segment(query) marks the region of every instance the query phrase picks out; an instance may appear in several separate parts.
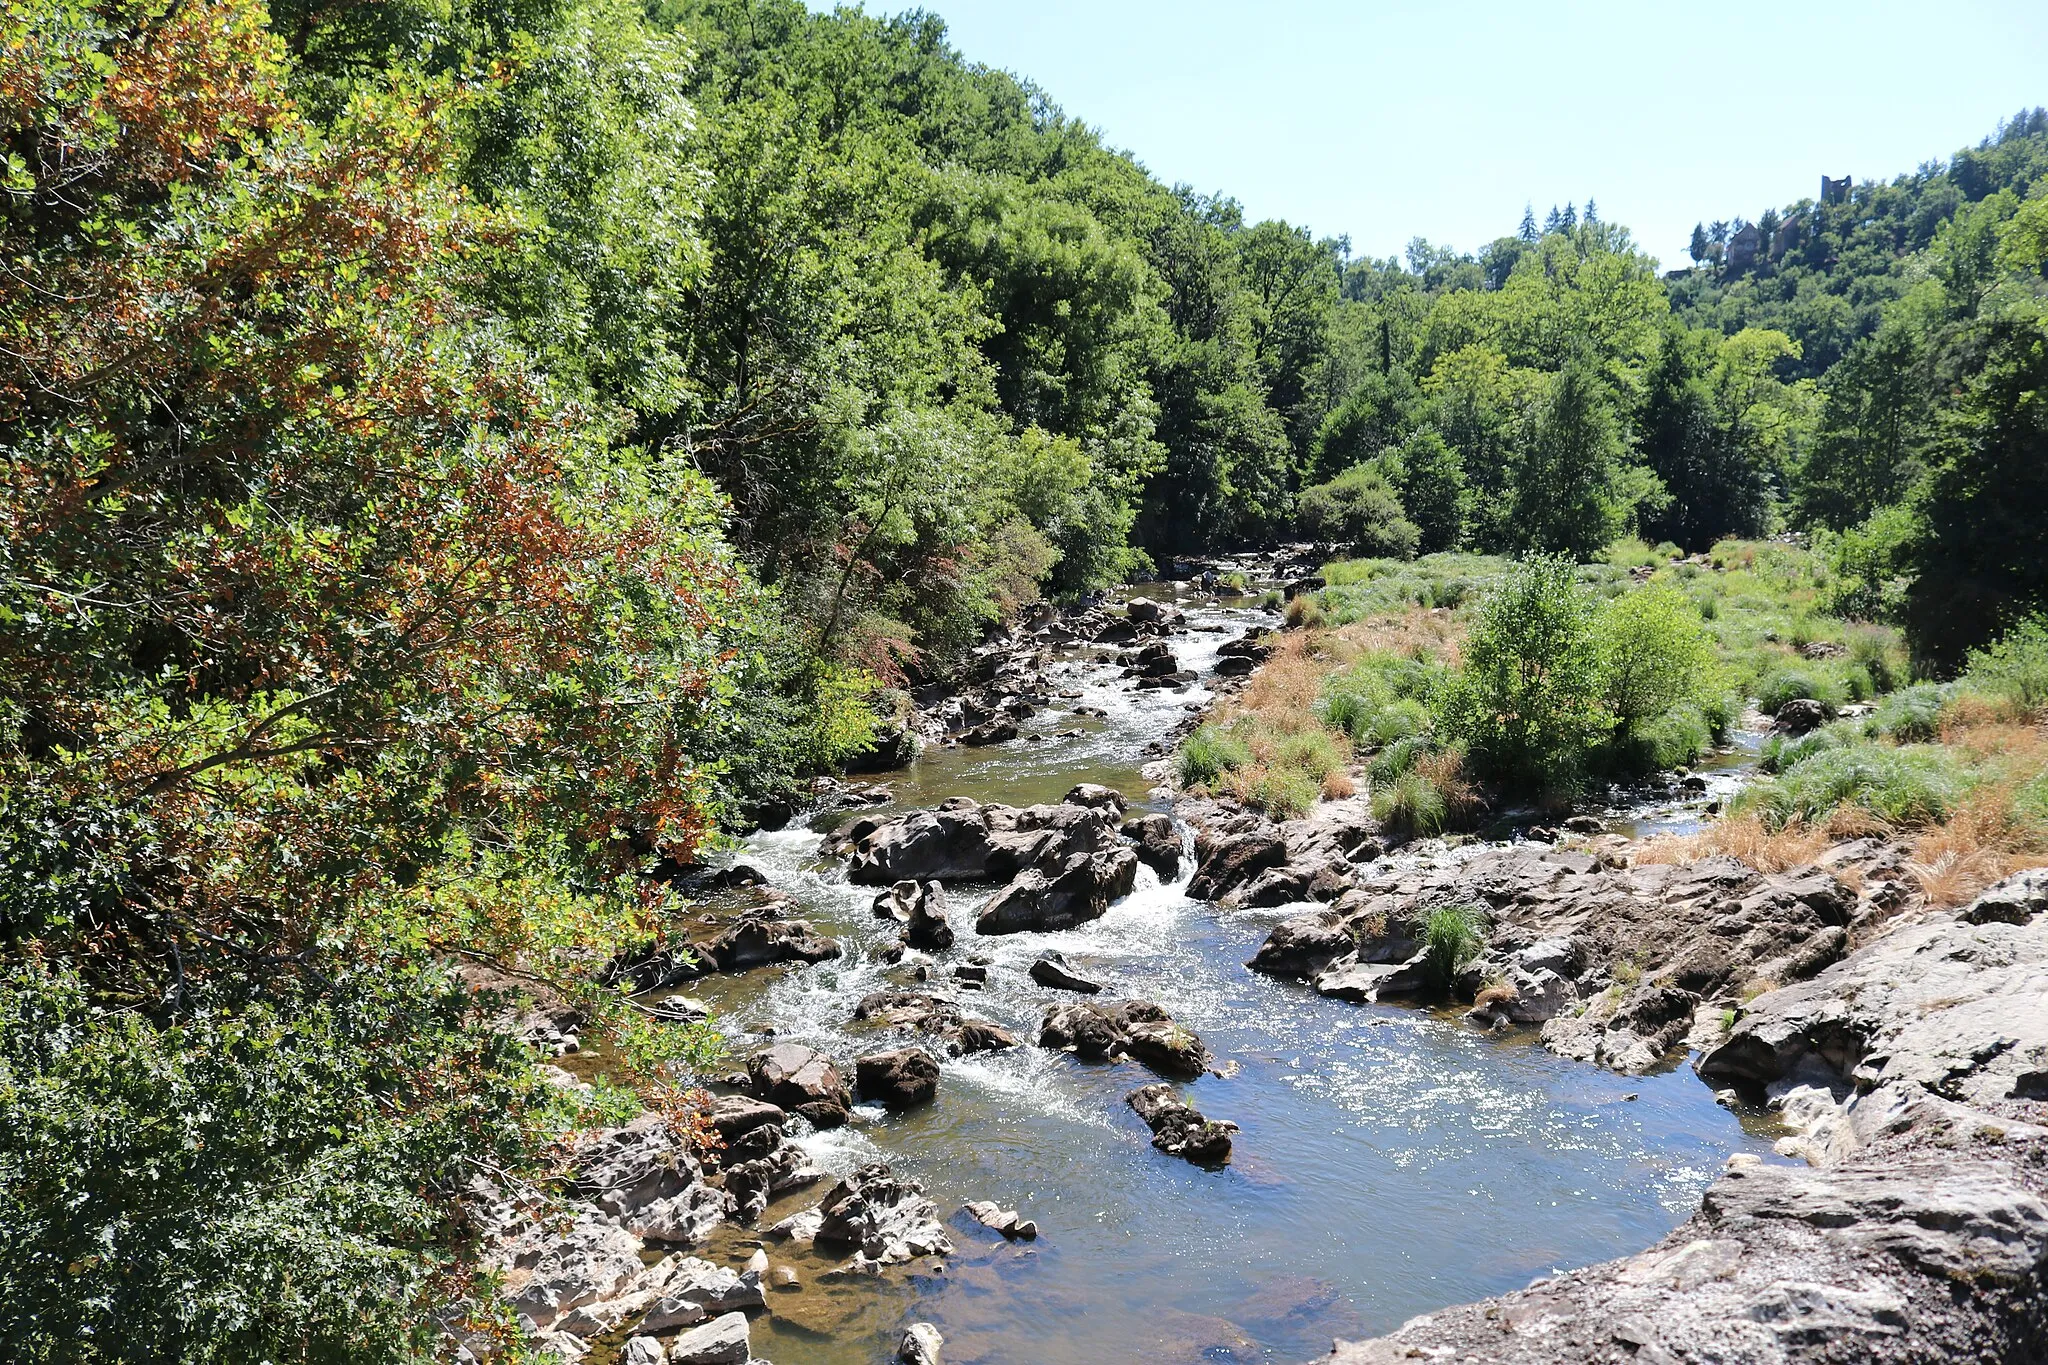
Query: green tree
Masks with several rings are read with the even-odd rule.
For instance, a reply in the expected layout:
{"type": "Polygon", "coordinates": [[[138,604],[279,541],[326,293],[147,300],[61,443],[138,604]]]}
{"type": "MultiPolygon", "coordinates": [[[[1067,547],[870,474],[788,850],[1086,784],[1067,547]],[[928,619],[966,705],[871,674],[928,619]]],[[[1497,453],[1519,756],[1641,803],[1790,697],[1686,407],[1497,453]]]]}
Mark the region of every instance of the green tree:
{"type": "Polygon", "coordinates": [[[1424,427],[1380,460],[1408,518],[1417,526],[1419,551],[1429,553],[1455,549],[1462,543],[1469,493],[1460,456],[1434,428],[1424,427]]]}
{"type": "Polygon", "coordinates": [[[2041,455],[2048,447],[2048,326],[2037,305],[2023,305],[1991,327],[1990,348],[1981,374],[1972,383],[1957,415],[1953,452],[1933,471],[1923,504],[1923,529],[1911,554],[1918,575],[1907,596],[1907,623],[1914,650],[1939,667],[1956,668],[1968,649],[1996,637],[2008,624],[2048,607],[2048,462],[2041,455]]]}
{"type": "Polygon", "coordinates": [[[1480,771],[1514,788],[1531,791],[1569,791],[1576,785],[1588,754],[1613,724],[1602,703],[1603,685],[1595,600],[1579,582],[1571,558],[1536,556],[1522,562],[1484,595],[1475,613],[1460,671],[1435,700],[1437,726],[1445,738],[1466,744],[1480,771]]]}
{"type": "Polygon", "coordinates": [[[1601,608],[1594,628],[1599,657],[1602,706],[1617,722],[1624,736],[1683,703],[1712,695],[1715,652],[1698,609],[1686,594],[1670,586],[1643,586],[1621,594],[1601,608]]]}
{"type": "Polygon", "coordinates": [[[1651,499],[1648,477],[1628,465],[1624,433],[1597,379],[1585,365],[1572,365],[1555,377],[1524,438],[1513,473],[1511,533],[1522,547],[1543,552],[1560,552],[1582,559],[1592,558],[1627,529],[1638,503],[1651,499]]]}

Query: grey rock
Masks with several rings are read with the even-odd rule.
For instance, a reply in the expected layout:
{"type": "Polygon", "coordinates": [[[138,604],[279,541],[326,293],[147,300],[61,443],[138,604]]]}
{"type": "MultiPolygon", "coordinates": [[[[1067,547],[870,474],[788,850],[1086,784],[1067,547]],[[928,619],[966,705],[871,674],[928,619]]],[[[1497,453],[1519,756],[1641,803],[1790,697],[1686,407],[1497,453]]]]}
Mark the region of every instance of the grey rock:
{"type": "Polygon", "coordinates": [[[1033,981],[1048,988],[1065,990],[1088,995],[1098,994],[1103,988],[1101,984],[1083,977],[1073,971],[1062,954],[1055,951],[1046,951],[1029,968],[1029,975],[1033,981]]]}
{"type": "Polygon", "coordinates": [[[845,1124],[852,1101],[846,1085],[830,1059],[815,1050],[798,1044],[785,1042],[755,1053],[748,1061],[747,1076],[751,1093],[757,1098],[803,1117],[820,1129],[845,1124]]]}
{"type": "Polygon", "coordinates": [[[912,1047],[860,1057],[856,1063],[856,1087],[861,1096],[881,1103],[888,1108],[899,1109],[930,1102],[935,1096],[940,1076],[938,1063],[921,1048],[912,1047]]]}
{"type": "Polygon", "coordinates": [[[936,1327],[928,1323],[916,1323],[907,1328],[897,1350],[896,1359],[902,1365],[942,1365],[943,1338],[936,1327]]]}
{"type": "Polygon", "coordinates": [[[751,1360],[749,1321],[743,1312],[731,1312],[683,1333],[671,1344],[669,1358],[671,1365],[740,1365],[751,1360]]]}
{"type": "Polygon", "coordinates": [[[936,1219],[936,1208],[916,1181],[896,1177],[887,1165],[876,1162],[839,1181],[817,1208],[821,1218],[812,1237],[818,1248],[854,1248],[860,1255],[884,1265],[899,1263],[929,1254],[951,1255],[953,1245],[936,1219]]]}

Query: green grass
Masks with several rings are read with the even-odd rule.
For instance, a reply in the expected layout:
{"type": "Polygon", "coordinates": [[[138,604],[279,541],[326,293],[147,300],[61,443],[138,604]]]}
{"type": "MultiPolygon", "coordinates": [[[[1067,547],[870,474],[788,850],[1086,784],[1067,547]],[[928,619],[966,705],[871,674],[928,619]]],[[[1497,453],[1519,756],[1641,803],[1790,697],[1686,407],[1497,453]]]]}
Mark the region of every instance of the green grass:
{"type": "Polygon", "coordinates": [[[1921,826],[1944,822],[1973,784],[1971,776],[1953,752],[1937,746],[1896,747],[1878,742],[1862,741],[1814,750],[1783,769],[1778,778],[1757,783],[1738,796],[1731,810],[1756,814],[1768,828],[1782,828],[1793,820],[1820,821],[1842,805],[1855,804],[1896,825],[1921,826]]]}
{"type": "Polygon", "coordinates": [[[1437,993],[1447,993],[1456,977],[1484,949],[1483,917],[1476,907],[1461,905],[1446,905],[1433,910],[1426,921],[1424,932],[1425,972],[1437,993]]]}
{"type": "Polygon", "coordinates": [[[1189,788],[1213,784],[1225,773],[1245,765],[1251,758],[1249,749],[1243,740],[1213,725],[1204,725],[1191,734],[1183,744],[1177,756],[1177,773],[1181,786],[1189,788]]]}
{"type": "Polygon", "coordinates": [[[1294,819],[1306,814],[1314,806],[1320,795],[1319,782],[1300,769],[1289,767],[1274,767],[1260,780],[1256,793],[1255,803],[1270,816],[1277,820],[1294,819]]]}
{"type": "Polygon", "coordinates": [[[1319,783],[1332,772],[1344,767],[1349,757],[1338,740],[1327,731],[1313,730],[1287,736],[1279,741],[1273,752],[1273,766],[1277,769],[1287,769],[1300,772],[1315,783],[1319,783]]]}
{"type": "Polygon", "coordinates": [[[1448,804],[1444,795],[1425,775],[1410,769],[1383,784],[1375,780],[1371,806],[1374,817],[1388,834],[1398,838],[1428,837],[1443,832],[1448,817],[1448,804]]]}

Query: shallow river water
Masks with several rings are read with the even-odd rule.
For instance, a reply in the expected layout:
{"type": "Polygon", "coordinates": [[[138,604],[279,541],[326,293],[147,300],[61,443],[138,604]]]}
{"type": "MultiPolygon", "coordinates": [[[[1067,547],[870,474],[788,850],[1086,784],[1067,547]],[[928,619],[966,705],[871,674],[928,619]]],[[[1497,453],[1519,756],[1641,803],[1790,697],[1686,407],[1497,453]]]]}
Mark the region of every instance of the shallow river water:
{"type": "MultiPolygon", "coordinates": [[[[936,1102],[900,1117],[864,1108],[860,1125],[801,1139],[829,1170],[881,1159],[921,1180],[947,1216],[968,1199],[992,1199],[1039,1223],[1037,1242],[1010,1244],[961,1215],[949,1225],[958,1252],[939,1269],[852,1282],[819,1278],[830,1265],[770,1243],[770,1256],[798,1267],[804,1288],[775,1293],[753,1332],[754,1351],[782,1365],[863,1365],[887,1359],[907,1322],[938,1324],[952,1365],[1063,1365],[1115,1361],[1305,1361],[1327,1351],[1331,1338],[1383,1332],[1413,1314],[1520,1286],[1538,1275],[1643,1249],[1685,1218],[1731,1152],[1770,1152],[1762,1121],[1724,1111],[1688,1069],[1629,1079],[1553,1056],[1528,1035],[1482,1036],[1451,1013],[1346,1004],[1252,973],[1243,965],[1282,911],[1224,912],[1141,870],[1138,890],[1098,921],[1072,932],[980,938],[970,928],[982,889],[957,887],[948,898],[960,941],[935,967],[933,987],[1030,1040],[1051,993],[1024,975],[1039,950],[1054,946],[1113,995],[1155,998],[1205,1040],[1222,1072],[1183,1087],[1203,1112],[1241,1125],[1231,1165],[1211,1172],[1159,1153],[1122,1096],[1155,1077],[1136,1064],[1092,1065],[1032,1046],[945,1062],[936,1102]],[[987,991],[957,991],[949,968],[973,952],[993,959],[987,991]]],[[[863,992],[908,982],[907,970],[879,961],[896,928],[872,916],[873,889],[848,886],[809,827],[754,835],[743,852],[847,949],[839,961],[693,983],[744,1050],[768,1029],[847,1059],[892,1044],[847,1022],[863,992]]],[[[1114,784],[1147,809],[1144,745],[1164,737],[1206,691],[1127,693],[1112,669],[1078,659],[1054,667],[1055,686],[1085,693],[1026,724],[1041,734],[1084,726],[1085,736],[931,752],[910,771],[884,778],[904,807],[958,795],[1015,803],[1056,799],[1078,780],[1114,784]],[[1078,721],[1059,707],[1082,703],[1111,714],[1078,721]]],[[[1198,632],[1172,640],[1177,655],[1206,676],[1220,644],[1260,617],[1246,605],[1212,605],[1183,601],[1198,632]]],[[[737,1261],[752,1247],[751,1235],[734,1229],[705,1253],[737,1261]]],[[[816,1200],[816,1188],[776,1205],[764,1223],[816,1200]]],[[[1673,828],[1687,812],[1658,808],[1645,823],[1673,828]]]]}

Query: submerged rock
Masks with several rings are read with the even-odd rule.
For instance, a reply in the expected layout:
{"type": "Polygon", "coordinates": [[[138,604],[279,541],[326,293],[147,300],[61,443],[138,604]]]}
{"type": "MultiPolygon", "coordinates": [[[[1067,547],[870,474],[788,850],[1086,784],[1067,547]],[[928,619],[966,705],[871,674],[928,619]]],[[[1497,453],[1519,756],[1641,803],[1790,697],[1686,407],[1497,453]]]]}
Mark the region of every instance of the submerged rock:
{"type": "Polygon", "coordinates": [[[951,1057],[1016,1047],[1016,1037],[994,1022],[964,1015],[954,1001],[913,991],[886,990],[869,993],[856,1006],[854,1020],[917,1031],[943,1040],[951,1057]]]}

